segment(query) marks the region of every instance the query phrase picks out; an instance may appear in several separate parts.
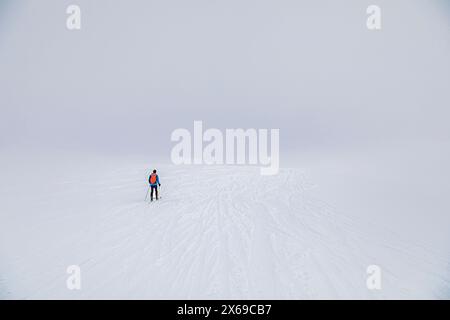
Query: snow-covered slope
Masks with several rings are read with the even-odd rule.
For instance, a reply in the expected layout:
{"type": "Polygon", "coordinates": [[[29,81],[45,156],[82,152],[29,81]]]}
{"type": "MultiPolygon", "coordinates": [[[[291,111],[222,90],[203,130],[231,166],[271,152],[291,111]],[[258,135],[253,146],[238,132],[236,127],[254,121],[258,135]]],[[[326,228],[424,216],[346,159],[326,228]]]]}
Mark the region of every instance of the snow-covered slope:
{"type": "Polygon", "coordinates": [[[282,169],[277,176],[260,176],[258,167],[158,166],[162,184],[160,201],[150,204],[145,202],[147,166],[140,164],[119,166],[107,163],[80,168],[60,163],[60,169],[12,172],[4,177],[1,188],[0,219],[0,298],[60,298],[67,299],[90,298],[294,298],[354,298],[369,299],[392,298],[432,298],[447,297],[449,292],[448,257],[419,242],[406,241],[393,231],[365,220],[353,218],[317,198],[312,187],[299,169],[282,169]],[[367,267],[374,264],[380,266],[382,273],[382,290],[371,291],[366,287],[367,267]],[[66,285],[68,265],[80,265],[82,290],[68,290],[66,285]]]}

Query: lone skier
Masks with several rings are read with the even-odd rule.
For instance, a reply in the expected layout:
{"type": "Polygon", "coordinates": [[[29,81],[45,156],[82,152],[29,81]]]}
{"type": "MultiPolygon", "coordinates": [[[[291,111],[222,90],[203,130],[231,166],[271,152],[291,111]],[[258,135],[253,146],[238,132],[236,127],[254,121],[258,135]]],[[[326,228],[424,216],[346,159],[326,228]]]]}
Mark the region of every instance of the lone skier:
{"type": "Polygon", "coordinates": [[[161,186],[159,179],[159,177],[156,172],[158,171],[154,170],[153,171],[149,177],[149,183],[151,188],[151,192],[150,197],[151,201],[153,201],[153,192],[155,191],[156,196],[156,200],[158,200],[158,186],[161,186]]]}

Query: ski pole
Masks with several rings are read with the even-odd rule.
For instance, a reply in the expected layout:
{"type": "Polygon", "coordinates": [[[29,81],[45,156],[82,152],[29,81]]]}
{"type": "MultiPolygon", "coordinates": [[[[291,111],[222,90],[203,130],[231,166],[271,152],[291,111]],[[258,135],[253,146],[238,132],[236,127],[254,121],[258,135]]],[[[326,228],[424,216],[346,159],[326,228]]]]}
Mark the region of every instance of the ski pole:
{"type": "Polygon", "coordinates": [[[144,202],[145,201],[147,201],[148,196],[150,189],[150,184],[146,194],[144,202]]]}

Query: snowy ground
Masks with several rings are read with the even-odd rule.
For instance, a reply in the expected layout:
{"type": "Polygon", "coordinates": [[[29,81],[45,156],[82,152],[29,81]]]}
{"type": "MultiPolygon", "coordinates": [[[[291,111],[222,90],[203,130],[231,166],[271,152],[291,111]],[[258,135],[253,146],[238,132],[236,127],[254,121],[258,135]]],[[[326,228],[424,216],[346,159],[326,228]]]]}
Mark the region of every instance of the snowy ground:
{"type": "Polygon", "coordinates": [[[406,239],[394,229],[375,223],[365,216],[357,218],[329,205],[315,193],[314,181],[310,181],[300,169],[281,169],[279,176],[261,177],[257,167],[158,166],[162,185],[160,201],[150,204],[144,202],[148,166],[141,162],[110,163],[102,160],[86,159],[84,166],[75,161],[59,161],[58,165],[41,162],[27,167],[26,162],[2,163],[4,170],[0,192],[0,298],[56,298],[69,299],[92,298],[234,298],[300,298],[304,299],[327,298],[350,298],[371,299],[394,298],[447,298],[450,292],[449,257],[446,252],[417,239],[406,239]],[[366,267],[374,263],[382,268],[382,291],[369,291],[366,286],[366,267]],[[78,292],[66,288],[66,267],[73,264],[81,266],[82,288],[78,292]]]}

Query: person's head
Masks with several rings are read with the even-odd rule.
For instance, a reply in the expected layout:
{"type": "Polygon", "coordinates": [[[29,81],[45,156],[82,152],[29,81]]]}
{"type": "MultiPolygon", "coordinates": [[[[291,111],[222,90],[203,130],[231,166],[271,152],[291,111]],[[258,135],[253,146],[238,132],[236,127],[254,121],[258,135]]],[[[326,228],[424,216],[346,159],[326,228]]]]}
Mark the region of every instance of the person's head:
{"type": "Polygon", "coordinates": [[[153,171],[153,173],[156,173],[157,172],[155,168],[153,171]]]}

